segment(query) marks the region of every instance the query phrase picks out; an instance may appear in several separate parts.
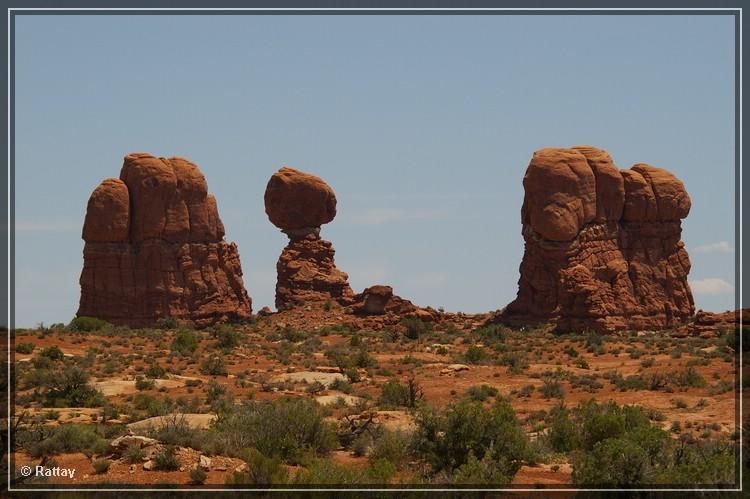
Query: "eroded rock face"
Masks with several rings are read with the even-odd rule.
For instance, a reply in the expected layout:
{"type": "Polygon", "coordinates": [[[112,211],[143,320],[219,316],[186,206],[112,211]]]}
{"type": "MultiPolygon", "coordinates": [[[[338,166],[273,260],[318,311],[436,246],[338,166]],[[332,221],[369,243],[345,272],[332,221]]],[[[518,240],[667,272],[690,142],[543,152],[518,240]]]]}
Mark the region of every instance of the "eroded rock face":
{"type": "Polygon", "coordinates": [[[84,241],[84,265],[80,280],[81,288],[79,316],[94,316],[114,323],[140,327],[153,325],[159,318],[171,316],[201,326],[224,320],[235,320],[249,317],[252,303],[245,290],[237,247],[224,241],[224,228],[218,215],[216,200],[208,194],[205,178],[196,165],[183,158],[157,158],[144,152],[126,155],[119,179],[106,179],[94,191],[89,200],[82,234],[84,241]]]}
{"type": "Polygon", "coordinates": [[[682,183],[668,171],[644,164],[637,164],[629,170],[618,170],[607,152],[588,146],[579,146],[568,149],[558,148],[541,149],[534,154],[524,178],[525,197],[522,209],[522,219],[525,253],[521,264],[518,297],[501,313],[502,321],[518,326],[549,322],[556,324],[558,330],[569,331],[593,330],[602,331],[630,328],[664,328],[688,319],[694,311],[693,299],[687,280],[691,262],[681,240],[681,219],[686,217],[690,208],[690,199],[682,183]]]}
{"type": "Polygon", "coordinates": [[[352,308],[353,312],[358,315],[382,315],[390,313],[398,316],[413,315],[419,310],[413,303],[394,294],[392,287],[384,285],[375,285],[365,289],[361,293],[354,296],[352,308]]]}
{"type": "Polygon", "coordinates": [[[274,173],[268,182],[264,197],[265,209],[270,221],[284,231],[312,230],[332,221],[336,214],[336,197],[332,189],[320,177],[287,167],[282,167],[278,172],[274,173]]]}
{"type": "Polygon", "coordinates": [[[337,268],[334,262],[335,252],[331,243],[320,238],[320,226],[333,220],[336,213],[336,198],[332,189],[319,177],[284,166],[270,178],[264,195],[265,209],[270,221],[286,233],[290,240],[277,262],[277,280],[275,305],[278,310],[284,310],[306,303],[333,300],[343,305],[352,303],[353,293],[348,283],[348,275],[337,268]]]}

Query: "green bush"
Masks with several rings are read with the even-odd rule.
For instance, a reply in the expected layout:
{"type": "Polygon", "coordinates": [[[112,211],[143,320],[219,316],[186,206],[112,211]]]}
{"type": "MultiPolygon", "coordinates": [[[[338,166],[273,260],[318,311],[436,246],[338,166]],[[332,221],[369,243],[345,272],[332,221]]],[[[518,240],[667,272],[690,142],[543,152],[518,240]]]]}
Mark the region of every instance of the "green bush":
{"type": "Polygon", "coordinates": [[[642,485],[647,475],[649,463],[647,453],[638,445],[629,439],[615,438],[608,438],[596,443],[590,452],[579,454],[574,462],[572,479],[575,484],[624,488],[642,485]]]}
{"type": "Polygon", "coordinates": [[[227,481],[228,484],[240,485],[241,484],[262,485],[283,484],[287,482],[288,476],[286,471],[282,466],[279,458],[268,458],[256,449],[252,448],[242,449],[238,456],[247,464],[246,471],[242,472],[234,472],[227,481]]]}
{"type": "Polygon", "coordinates": [[[48,388],[44,393],[44,397],[47,405],[54,407],[98,407],[103,405],[107,401],[101,393],[88,383],[89,377],[88,372],[76,367],[67,367],[51,376],[48,380],[48,388]]]}
{"type": "Polygon", "coordinates": [[[391,379],[384,383],[381,389],[381,395],[378,402],[379,406],[393,406],[397,407],[402,406],[406,406],[407,402],[407,393],[406,388],[395,379],[391,379]]]}
{"type": "Polygon", "coordinates": [[[565,393],[561,383],[559,381],[552,379],[545,379],[540,391],[544,399],[557,398],[564,398],[565,393]]]}
{"type": "Polygon", "coordinates": [[[476,458],[473,453],[470,453],[467,462],[459,467],[454,473],[453,482],[457,484],[474,485],[490,485],[499,486],[511,484],[512,476],[508,474],[508,470],[501,464],[503,460],[497,454],[492,446],[485,454],[481,460],[476,458]]]}
{"type": "Polygon", "coordinates": [[[490,358],[489,353],[483,348],[475,345],[471,345],[467,350],[464,355],[464,360],[471,364],[477,364],[485,362],[490,358]]]}
{"type": "Polygon", "coordinates": [[[177,332],[171,346],[171,350],[182,355],[186,355],[195,352],[198,347],[199,341],[198,333],[188,330],[182,330],[177,332]]]}
{"type": "Polygon", "coordinates": [[[320,406],[312,400],[294,398],[283,398],[268,402],[260,402],[250,401],[217,418],[212,424],[211,430],[215,435],[219,443],[230,453],[236,453],[245,448],[255,448],[265,456],[276,457],[288,462],[297,462],[306,454],[325,455],[338,445],[336,436],[330,423],[325,421],[320,406]]]}
{"type": "Polygon", "coordinates": [[[177,318],[173,316],[168,316],[157,319],[155,324],[157,328],[164,330],[175,329],[179,327],[179,322],[177,318]]]}
{"type": "Polygon", "coordinates": [[[369,480],[364,471],[356,468],[336,464],[328,460],[320,459],[315,459],[306,468],[295,476],[293,482],[296,485],[311,485],[315,484],[328,485],[334,485],[338,486],[367,483],[369,480]]]}
{"type": "Polygon", "coordinates": [[[129,446],[123,453],[122,456],[125,461],[130,464],[138,464],[142,463],[144,458],[146,455],[145,450],[141,448],[138,444],[129,446]]]}
{"type": "Polygon", "coordinates": [[[105,473],[110,469],[111,461],[107,459],[97,459],[92,462],[92,465],[96,473],[99,474],[105,473]]]}
{"type": "Polygon", "coordinates": [[[156,469],[166,471],[175,471],[181,467],[176,455],[176,448],[172,445],[165,445],[154,457],[154,461],[156,469]]]}
{"type": "Polygon", "coordinates": [[[215,329],[214,330],[214,334],[217,339],[217,346],[222,349],[229,350],[233,349],[239,345],[240,335],[232,326],[226,325],[222,325],[215,329]]]}
{"type": "Polygon", "coordinates": [[[155,381],[152,379],[147,379],[139,377],[135,380],[135,388],[140,391],[145,390],[153,389],[155,386],[155,381]]]}
{"type": "Polygon", "coordinates": [[[147,378],[155,379],[160,378],[164,378],[166,375],[166,370],[158,364],[154,363],[146,370],[145,374],[147,378]]]}
{"type": "Polygon", "coordinates": [[[399,467],[404,464],[408,457],[408,452],[409,441],[407,435],[399,431],[392,431],[387,429],[383,429],[381,434],[377,436],[374,440],[372,448],[368,457],[371,465],[380,460],[385,460],[399,467]]]}
{"type": "Polygon", "coordinates": [[[39,354],[39,356],[46,358],[52,361],[58,361],[63,360],[64,354],[61,349],[57,346],[51,346],[43,349],[39,354]]]}
{"type": "Polygon", "coordinates": [[[71,331],[88,332],[101,330],[110,325],[105,321],[97,318],[85,316],[80,316],[73,319],[68,326],[71,331]]]}
{"type": "Polygon", "coordinates": [[[76,423],[51,427],[41,440],[33,441],[34,436],[26,432],[19,432],[17,439],[33,458],[47,457],[64,453],[83,452],[89,455],[97,453],[96,451],[108,447],[108,442],[98,430],[96,426],[76,423]]]}
{"type": "Polygon", "coordinates": [[[507,339],[508,330],[506,327],[499,325],[490,325],[479,328],[473,332],[484,344],[491,345],[497,343],[503,342],[507,339]]]}
{"type": "Polygon", "coordinates": [[[417,317],[406,317],[402,319],[402,325],[406,328],[405,335],[408,339],[416,340],[420,337],[432,331],[432,327],[431,324],[423,321],[417,317]]]}
{"type": "Polygon", "coordinates": [[[466,398],[449,406],[444,412],[440,413],[431,408],[424,408],[418,412],[416,419],[417,429],[415,435],[414,448],[422,457],[430,463],[435,471],[453,471],[468,463],[470,455],[481,461],[489,454],[499,468],[498,472],[509,477],[514,476],[523,461],[531,457],[528,439],[517,420],[514,412],[507,400],[500,399],[488,410],[481,403],[466,398]]]}
{"type": "Polygon", "coordinates": [[[29,354],[33,352],[36,346],[32,343],[27,343],[29,342],[25,343],[21,343],[17,344],[16,343],[15,350],[18,353],[25,354],[29,354]]]}
{"type": "Polygon", "coordinates": [[[205,358],[201,364],[200,369],[201,373],[211,375],[219,375],[226,376],[228,373],[224,360],[221,356],[216,355],[212,355],[205,358]]]}
{"type": "Polygon", "coordinates": [[[557,452],[568,452],[578,447],[579,443],[578,431],[576,426],[571,419],[568,411],[559,405],[551,409],[548,415],[547,419],[549,426],[547,438],[552,449],[557,452]]]}
{"type": "Polygon", "coordinates": [[[192,467],[189,473],[190,480],[192,484],[199,485],[204,483],[208,475],[206,471],[200,466],[196,465],[197,466],[192,467]]]}
{"type": "Polygon", "coordinates": [[[467,395],[473,400],[482,402],[486,400],[490,397],[494,397],[498,395],[498,391],[496,388],[486,384],[480,385],[474,385],[468,388],[467,395]]]}

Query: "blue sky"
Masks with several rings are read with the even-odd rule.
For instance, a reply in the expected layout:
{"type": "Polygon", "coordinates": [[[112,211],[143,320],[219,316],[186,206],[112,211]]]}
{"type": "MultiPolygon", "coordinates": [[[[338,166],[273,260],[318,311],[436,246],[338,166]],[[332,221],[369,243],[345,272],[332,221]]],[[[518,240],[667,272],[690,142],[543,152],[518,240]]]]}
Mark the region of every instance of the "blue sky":
{"type": "Polygon", "coordinates": [[[337,266],[348,273],[355,292],[375,283],[392,284],[396,293],[419,304],[467,312],[500,309],[515,297],[523,244],[520,221],[523,175],[534,149],[587,143],[608,150],[621,169],[640,161],[669,169],[683,180],[694,203],[682,233],[693,263],[691,275],[697,308],[720,310],[734,308],[734,22],[731,16],[117,16],[16,16],[15,61],[16,325],[70,321],[77,309],[83,244],[80,233],[89,194],[105,177],[117,177],[125,154],[135,151],[190,158],[204,171],[230,239],[239,245],[246,286],[256,309],[273,304],[276,261],[287,239],[265,218],[262,196],[269,176],[284,164],[321,175],[338,193],[338,216],[321,231],[335,245],[337,266]]]}

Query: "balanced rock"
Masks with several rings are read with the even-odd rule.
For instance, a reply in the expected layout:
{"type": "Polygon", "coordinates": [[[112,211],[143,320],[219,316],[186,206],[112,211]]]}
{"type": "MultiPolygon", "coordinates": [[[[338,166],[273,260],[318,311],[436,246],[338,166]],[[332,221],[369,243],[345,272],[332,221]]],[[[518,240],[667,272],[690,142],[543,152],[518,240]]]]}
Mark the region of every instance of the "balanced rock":
{"type": "Polygon", "coordinates": [[[98,317],[113,323],[140,327],[153,325],[159,318],[171,317],[200,326],[224,320],[235,320],[249,317],[252,303],[245,290],[237,246],[224,241],[224,227],[219,217],[215,198],[208,194],[205,178],[196,165],[183,158],[157,158],[144,152],[126,155],[119,179],[105,179],[94,191],[89,199],[82,235],[84,242],[84,265],[80,280],[81,296],[78,315],[98,317]]]}
{"type": "Polygon", "coordinates": [[[686,217],[690,209],[690,199],[681,181],[668,171],[645,164],[638,164],[627,170],[618,170],[607,152],[587,145],[570,148],[547,148],[534,153],[523,180],[525,195],[522,210],[522,221],[525,251],[520,270],[518,297],[501,313],[501,321],[515,326],[549,323],[564,331],[632,329],[657,329],[672,326],[691,317],[694,310],[693,299],[687,280],[691,262],[681,240],[681,219],[686,217]]]}
{"type": "Polygon", "coordinates": [[[320,238],[320,226],[333,220],[336,214],[336,198],[332,189],[319,177],[292,168],[284,167],[270,177],[264,196],[265,209],[270,221],[286,233],[290,240],[277,262],[276,309],[281,310],[292,308],[302,303],[317,302],[332,300],[346,306],[352,302],[353,293],[348,283],[348,275],[337,268],[334,261],[335,250],[330,242],[320,238]]]}

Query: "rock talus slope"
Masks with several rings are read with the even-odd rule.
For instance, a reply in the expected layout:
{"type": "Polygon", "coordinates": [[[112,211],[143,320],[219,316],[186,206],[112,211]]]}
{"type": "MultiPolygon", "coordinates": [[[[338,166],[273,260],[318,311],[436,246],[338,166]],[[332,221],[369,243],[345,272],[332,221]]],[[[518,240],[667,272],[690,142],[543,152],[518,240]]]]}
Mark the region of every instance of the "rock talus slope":
{"type": "Polygon", "coordinates": [[[666,170],[639,163],[628,170],[618,170],[607,152],[590,146],[577,146],[572,148],[545,148],[534,153],[523,180],[525,196],[522,208],[522,230],[526,249],[521,263],[518,296],[501,314],[501,321],[517,326],[550,322],[560,331],[598,330],[603,331],[631,328],[663,328],[678,324],[694,314],[693,298],[687,281],[690,261],[681,239],[681,220],[689,214],[690,199],[681,181],[666,170]]]}
{"type": "Polygon", "coordinates": [[[196,165],[183,158],[157,158],[145,152],[126,155],[119,179],[105,179],[94,191],[89,199],[82,235],[85,242],[83,271],[80,278],[81,294],[78,316],[93,316],[115,323],[139,327],[153,325],[158,318],[173,317],[200,326],[220,321],[247,318],[251,313],[251,301],[244,288],[241,266],[236,244],[224,242],[224,227],[219,217],[215,198],[208,194],[206,180],[196,165]]]}

